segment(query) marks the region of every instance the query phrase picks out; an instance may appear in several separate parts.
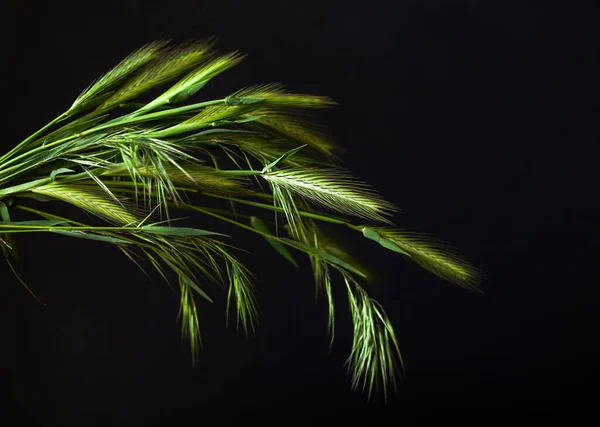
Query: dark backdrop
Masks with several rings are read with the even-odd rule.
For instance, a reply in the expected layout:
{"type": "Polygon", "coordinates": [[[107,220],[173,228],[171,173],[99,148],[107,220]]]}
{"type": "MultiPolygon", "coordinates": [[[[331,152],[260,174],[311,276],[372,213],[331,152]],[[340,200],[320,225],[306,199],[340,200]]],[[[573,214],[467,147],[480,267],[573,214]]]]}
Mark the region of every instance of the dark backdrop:
{"type": "Polygon", "coordinates": [[[205,348],[194,370],[176,322],[178,299],[162,282],[151,283],[117,251],[103,245],[52,236],[22,237],[22,274],[48,305],[38,305],[11,276],[7,267],[1,267],[2,335],[2,408],[9,425],[167,425],[175,419],[228,425],[233,419],[277,419],[279,424],[293,424],[302,414],[320,422],[430,424],[455,420],[542,422],[561,414],[572,421],[593,405],[592,394],[598,379],[596,346],[598,226],[597,184],[598,98],[594,88],[598,75],[595,6],[574,2],[534,7],[521,2],[435,1],[363,2],[278,3],[127,0],[115,3],[22,5],[3,12],[3,152],[69,106],[83,88],[139,45],[163,37],[181,41],[215,35],[222,50],[238,49],[250,55],[241,65],[211,83],[210,93],[226,94],[245,85],[281,81],[294,91],[329,95],[341,104],[321,118],[346,151],[346,165],[404,211],[395,220],[399,226],[431,233],[456,245],[488,275],[481,297],[457,288],[389,254],[370,250],[363,255],[383,279],[371,290],[394,322],[408,370],[398,393],[385,403],[352,392],[343,365],[350,348],[351,330],[341,292],[335,345],[329,354],[325,302],[314,303],[310,270],[296,271],[273,255],[263,243],[242,233],[236,236],[255,254],[246,259],[258,275],[262,318],[256,337],[247,339],[224,325],[224,302],[201,306],[205,348]]]}

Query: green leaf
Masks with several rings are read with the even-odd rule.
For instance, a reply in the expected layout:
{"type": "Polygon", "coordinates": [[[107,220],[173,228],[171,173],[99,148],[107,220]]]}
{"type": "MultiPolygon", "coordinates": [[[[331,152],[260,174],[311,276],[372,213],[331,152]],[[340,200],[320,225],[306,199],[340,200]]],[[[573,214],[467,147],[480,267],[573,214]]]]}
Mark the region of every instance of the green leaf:
{"type": "Polygon", "coordinates": [[[264,115],[260,115],[256,116],[250,116],[243,119],[233,120],[220,120],[216,123],[221,124],[239,124],[251,122],[258,120],[264,117],[264,115]]]}
{"type": "Polygon", "coordinates": [[[405,251],[398,246],[398,245],[391,241],[382,237],[380,241],[379,242],[381,246],[385,247],[385,248],[404,255],[410,256],[410,254],[405,251]]]}
{"type": "Polygon", "coordinates": [[[50,175],[51,180],[54,181],[57,175],[67,173],[71,173],[75,172],[74,170],[66,168],[58,168],[60,169],[53,170],[50,175]]]}
{"type": "Polygon", "coordinates": [[[10,217],[9,213],[8,208],[4,203],[0,201],[0,218],[2,222],[10,223],[10,217]]]}
{"type": "Polygon", "coordinates": [[[130,244],[131,242],[121,239],[109,236],[102,235],[89,233],[78,231],[67,230],[55,229],[50,229],[50,231],[55,233],[60,234],[71,237],[80,238],[90,240],[106,242],[116,244],[130,244]]]}
{"type": "Polygon", "coordinates": [[[320,258],[328,262],[339,266],[364,278],[366,278],[365,274],[349,264],[330,254],[322,250],[309,245],[304,243],[285,238],[279,238],[291,246],[320,258]]]}
{"type": "Polygon", "coordinates": [[[374,230],[370,228],[366,227],[364,227],[362,231],[363,231],[364,238],[365,237],[369,239],[373,240],[377,242],[381,239],[381,236],[374,230]]]}
{"type": "Polygon", "coordinates": [[[262,173],[268,172],[269,171],[273,168],[279,163],[289,157],[293,155],[297,152],[303,148],[307,146],[307,144],[305,144],[300,146],[286,152],[277,159],[267,165],[262,169],[262,173]]]}
{"type": "MultiPolygon", "coordinates": [[[[271,238],[264,236],[268,243],[281,255],[297,268],[299,267],[295,260],[283,244],[271,238]]],[[[252,216],[250,220],[251,225],[257,230],[263,233],[268,234],[272,234],[267,225],[260,219],[256,217],[252,216]]]]}
{"type": "Polygon", "coordinates": [[[257,134],[258,132],[246,130],[237,129],[215,128],[214,129],[210,129],[191,135],[185,139],[197,137],[205,135],[217,133],[217,134],[224,133],[234,133],[253,134],[257,134]]]}
{"type": "Polygon", "coordinates": [[[390,240],[383,237],[378,232],[373,229],[368,227],[363,227],[363,236],[378,243],[385,248],[404,255],[410,256],[410,254],[402,249],[402,248],[390,240]]]}
{"type": "Polygon", "coordinates": [[[218,236],[231,237],[224,234],[200,229],[185,227],[180,227],[158,226],[149,225],[139,228],[146,232],[155,234],[171,236],[209,236],[211,235],[218,236]]]}
{"type": "Polygon", "coordinates": [[[178,103],[183,101],[192,96],[201,89],[207,84],[209,80],[204,80],[197,83],[178,93],[170,99],[169,103],[178,103]]]}
{"type": "Polygon", "coordinates": [[[229,97],[225,98],[225,103],[230,106],[247,105],[256,103],[264,101],[267,98],[249,97],[239,97],[227,96],[229,97]]]}

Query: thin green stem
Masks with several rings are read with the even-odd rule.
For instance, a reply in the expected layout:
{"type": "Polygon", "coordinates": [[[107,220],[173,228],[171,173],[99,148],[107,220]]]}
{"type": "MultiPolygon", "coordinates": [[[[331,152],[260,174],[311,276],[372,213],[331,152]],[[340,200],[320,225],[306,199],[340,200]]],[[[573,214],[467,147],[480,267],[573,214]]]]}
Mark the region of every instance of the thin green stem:
{"type": "Polygon", "coordinates": [[[132,227],[127,227],[123,226],[119,227],[108,227],[86,226],[68,226],[28,225],[0,224],[0,228],[3,233],[32,232],[46,232],[54,230],[77,231],[130,231],[137,232],[144,231],[144,228],[132,227]]]}
{"type": "MultiPolygon", "coordinates": [[[[92,227],[83,223],[73,220],[36,209],[27,206],[21,205],[14,205],[15,208],[34,213],[43,217],[50,218],[67,222],[78,225],[83,228],[92,228],[92,227]]],[[[142,241],[138,240],[134,240],[126,236],[105,229],[111,227],[105,227],[102,233],[109,236],[118,238],[122,240],[128,241],[137,246],[149,249],[153,249],[153,246],[142,241]]],[[[117,229],[117,231],[122,231],[125,227],[112,227],[117,229]]],[[[95,227],[96,229],[101,227],[95,227]]],[[[45,229],[40,231],[46,231],[45,229]]],[[[135,229],[139,230],[138,228],[135,229]]]]}
{"type": "Polygon", "coordinates": [[[44,146],[39,146],[30,150],[3,163],[0,161],[0,172],[7,172],[19,167],[19,164],[7,168],[7,166],[25,157],[36,153],[42,150],[50,148],[80,137],[85,136],[107,129],[119,126],[128,125],[154,120],[189,111],[217,104],[224,103],[226,99],[219,99],[190,105],[156,112],[140,116],[134,117],[127,115],[120,117],[77,134],[55,141],[49,143],[44,146]]]}
{"type": "Polygon", "coordinates": [[[297,249],[297,247],[284,240],[277,237],[268,233],[266,233],[232,219],[223,216],[204,208],[199,207],[194,205],[186,204],[180,204],[179,207],[185,209],[197,211],[233,224],[245,229],[280,242],[289,246],[293,247],[297,249]]]}
{"type": "Polygon", "coordinates": [[[14,208],[29,212],[34,213],[41,216],[67,222],[81,226],[87,227],[88,225],[80,222],[63,217],[43,211],[23,205],[15,205],[14,208]]]}
{"type": "Polygon", "coordinates": [[[218,100],[205,101],[203,102],[180,107],[163,110],[138,116],[132,116],[133,113],[116,118],[100,126],[110,127],[125,124],[132,124],[140,122],[154,120],[169,116],[187,112],[213,105],[217,105],[225,102],[225,99],[216,99],[218,100]]]}
{"type": "MultiPolygon", "coordinates": [[[[202,194],[207,196],[240,203],[274,211],[283,212],[283,208],[267,204],[237,198],[228,196],[223,196],[212,193],[204,192],[202,194]]],[[[305,217],[331,223],[348,226],[350,228],[357,231],[363,231],[360,227],[342,220],[333,217],[302,211],[298,211],[298,214],[305,217]]]]}
{"type": "Polygon", "coordinates": [[[228,174],[226,175],[250,176],[254,176],[263,175],[263,171],[254,170],[234,169],[228,170],[224,170],[218,169],[219,173],[228,174]]]}
{"type": "Polygon", "coordinates": [[[7,196],[12,194],[25,192],[30,190],[34,188],[48,183],[53,180],[49,177],[47,178],[43,178],[10,187],[6,188],[0,189],[0,200],[7,196]]]}
{"type": "Polygon", "coordinates": [[[32,141],[44,132],[55,124],[69,116],[68,112],[64,112],[52,120],[44,126],[28,137],[21,142],[8,152],[0,157],[0,164],[2,164],[5,160],[18,151],[23,147],[32,141]]]}
{"type": "MultiPolygon", "coordinates": [[[[281,238],[272,234],[263,232],[259,230],[241,223],[240,222],[223,216],[210,211],[206,209],[195,206],[194,205],[184,204],[182,207],[212,216],[263,236],[305,253],[312,256],[316,255],[310,249],[316,249],[307,244],[299,242],[281,238]]],[[[352,266],[323,251],[321,257],[325,256],[327,261],[338,265],[363,277],[366,277],[364,273],[352,266]]]]}

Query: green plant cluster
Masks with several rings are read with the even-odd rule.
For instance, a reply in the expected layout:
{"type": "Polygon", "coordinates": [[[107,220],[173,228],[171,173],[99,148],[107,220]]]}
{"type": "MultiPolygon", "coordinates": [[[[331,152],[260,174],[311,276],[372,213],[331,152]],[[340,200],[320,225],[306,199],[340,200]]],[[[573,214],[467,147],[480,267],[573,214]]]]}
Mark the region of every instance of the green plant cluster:
{"type": "Polygon", "coordinates": [[[16,269],[15,233],[52,233],[104,242],[115,246],[141,268],[152,267],[167,281],[176,279],[181,297],[180,320],[194,360],[201,345],[198,305],[200,301],[213,302],[204,284],[210,280],[224,286],[228,306],[235,306],[238,324],[248,333],[255,328],[258,312],[253,273],[238,259],[232,237],[222,231],[177,226],[180,214],[208,216],[263,236],[278,254],[297,267],[297,254],[307,255],[313,270],[316,287],[328,302],[330,331],[332,340],[335,314],[332,287],[340,284],[347,292],[355,336],[348,362],[354,385],[370,391],[379,383],[385,394],[390,385],[395,386],[402,363],[394,330],[382,307],[370,297],[362,283],[366,273],[330,241],[326,241],[319,228],[322,223],[336,224],[419,265],[442,278],[471,290],[477,290],[482,273],[461,258],[455,249],[426,235],[395,228],[389,217],[398,210],[340,166],[335,154],[338,148],[306,114],[312,110],[328,108],[336,104],[330,98],[287,92],[280,83],[248,87],[219,99],[190,102],[206,84],[244,59],[238,52],[221,54],[210,40],[173,46],[166,42],[151,43],[134,52],[82,92],[68,110],[0,157],[0,246],[13,272],[29,291],[16,269]],[[97,218],[101,225],[84,223],[52,213],[52,202],[45,211],[32,206],[30,199],[68,203],[97,218]],[[27,211],[38,219],[14,221],[16,211],[27,211]],[[209,200],[225,204],[226,208],[213,208],[209,200]],[[263,215],[247,215],[245,209],[259,210],[263,215]],[[140,97],[159,93],[146,102],[140,102],[140,97]],[[192,194],[201,202],[189,202],[192,194]]]}

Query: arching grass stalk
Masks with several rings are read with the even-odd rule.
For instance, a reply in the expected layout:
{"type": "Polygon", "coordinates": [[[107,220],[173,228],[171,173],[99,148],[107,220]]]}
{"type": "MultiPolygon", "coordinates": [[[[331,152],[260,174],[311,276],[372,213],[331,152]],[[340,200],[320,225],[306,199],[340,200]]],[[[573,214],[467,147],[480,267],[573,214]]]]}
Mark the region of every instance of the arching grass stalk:
{"type": "Polygon", "coordinates": [[[382,306],[370,297],[365,286],[367,273],[339,244],[323,234],[320,223],[339,226],[366,239],[365,245],[380,246],[464,288],[478,291],[482,273],[462,258],[455,249],[428,236],[396,228],[390,218],[398,209],[336,163],[337,147],[319,126],[307,120],[304,113],[336,104],[329,98],[288,92],[278,83],[250,86],[219,99],[186,102],[213,79],[244,59],[239,53],[218,54],[211,40],[172,47],[160,41],[138,49],[82,92],[69,109],[0,157],[0,247],[12,271],[27,288],[16,267],[16,236],[25,233],[55,233],[76,238],[83,238],[114,245],[141,268],[152,267],[167,281],[176,280],[182,297],[180,314],[184,337],[189,341],[194,361],[201,344],[196,296],[211,303],[215,293],[205,282],[215,282],[226,288],[227,307],[235,306],[237,322],[247,333],[255,329],[259,306],[254,294],[253,274],[237,259],[233,244],[242,232],[258,234],[293,267],[299,268],[298,255],[306,255],[310,261],[318,295],[327,297],[329,317],[328,329],[333,342],[335,308],[332,288],[346,289],[354,330],[353,346],[348,362],[353,386],[371,391],[380,385],[385,396],[390,386],[395,386],[402,363],[394,330],[382,306]],[[103,225],[91,225],[28,205],[31,199],[66,203],[96,217],[103,225]],[[177,212],[219,220],[222,225],[213,230],[176,226],[177,212]],[[139,96],[162,87],[160,94],[148,103],[135,103],[139,96]],[[21,220],[19,212],[27,212],[39,219],[21,220]],[[225,203],[228,209],[214,207],[214,203],[225,203]]]}

